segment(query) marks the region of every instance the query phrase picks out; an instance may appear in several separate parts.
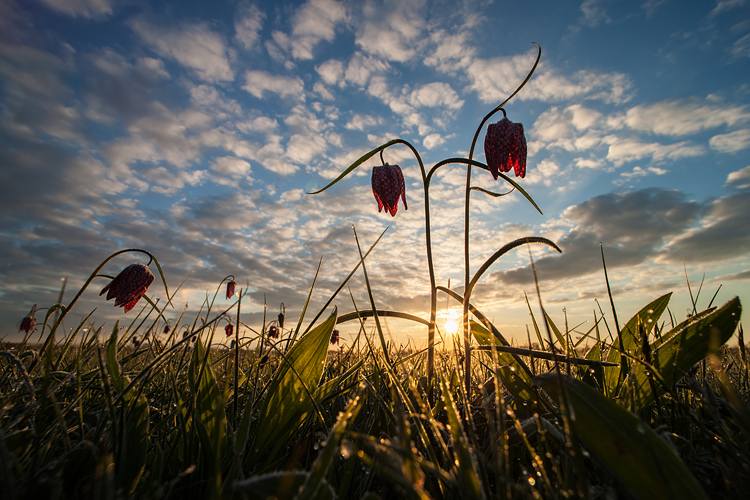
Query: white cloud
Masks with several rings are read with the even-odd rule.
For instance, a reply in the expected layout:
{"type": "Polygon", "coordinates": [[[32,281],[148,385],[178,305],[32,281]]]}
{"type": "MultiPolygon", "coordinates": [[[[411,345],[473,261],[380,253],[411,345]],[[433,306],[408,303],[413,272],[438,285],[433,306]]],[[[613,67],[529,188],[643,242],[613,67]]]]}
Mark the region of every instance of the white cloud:
{"type": "Polygon", "coordinates": [[[705,148],[701,146],[691,145],[687,142],[681,142],[669,145],[665,145],[658,143],[646,143],[633,138],[622,138],[614,136],[609,136],[604,139],[609,145],[607,159],[617,166],[619,166],[626,162],[639,160],[644,158],[651,157],[653,161],[658,162],[668,160],[676,160],[682,158],[702,156],[706,153],[705,148]]]}
{"type": "Polygon", "coordinates": [[[750,129],[741,129],[730,133],[713,136],[709,141],[709,144],[711,148],[723,153],[735,153],[744,149],[750,148],[750,129]]]}
{"type": "Polygon", "coordinates": [[[236,186],[238,180],[243,179],[251,183],[254,180],[250,177],[251,171],[251,167],[248,162],[239,158],[230,156],[215,158],[211,166],[213,172],[218,175],[213,175],[213,180],[219,184],[230,186],[236,186]]]}
{"type": "Polygon", "coordinates": [[[423,140],[423,145],[429,150],[433,149],[445,143],[445,138],[439,134],[435,133],[426,136],[423,140]]]}
{"type": "Polygon", "coordinates": [[[329,85],[334,85],[340,83],[343,77],[344,71],[342,62],[337,60],[332,59],[324,62],[315,68],[323,81],[329,85]]]}
{"type": "Polygon", "coordinates": [[[614,124],[621,120],[623,124],[633,129],[671,136],[683,136],[697,133],[703,130],[720,126],[733,126],[750,120],[750,113],[745,106],[725,106],[717,105],[695,99],[689,100],[674,100],[664,101],[649,105],[638,105],[628,110],[623,117],[616,118],[611,122],[614,124]]]}
{"type": "Polygon", "coordinates": [[[738,189],[746,189],[750,188],[750,165],[744,168],[737,171],[731,172],[728,176],[725,185],[726,186],[738,189]]]}
{"type": "Polygon", "coordinates": [[[246,49],[252,49],[255,45],[259,37],[265,17],[265,13],[260,10],[257,6],[246,2],[241,2],[238,6],[235,16],[235,37],[242,45],[246,49]]]}
{"type": "Polygon", "coordinates": [[[452,109],[457,109],[462,107],[464,102],[452,88],[450,85],[442,82],[434,82],[423,86],[413,91],[409,97],[409,102],[416,107],[436,107],[440,106],[452,109]]]}
{"type": "Polygon", "coordinates": [[[390,64],[378,58],[364,55],[363,53],[358,51],[353,54],[346,68],[344,76],[346,81],[362,87],[366,86],[372,75],[380,75],[390,70],[390,64]]]}
{"type": "Polygon", "coordinates": [[[243,122],[236,123],[237,128],[244,133],[253,132],[269,133],[278,128],[278,122],[274,119],[264,116],[260,116],[243,122]]]}
{"type": "Polygon", "coordinates": [[[214,32],[204,23],[184,24],[178,26],[156,25],[150,23],[139,17],[130,23],[132,28],[141,39],[158,53],[163,56],[172,58],[181,64],[195,71],[199,78],[212,82],[233,80],[233,73],[229,64],[225,43],[221,35],[214,32]]]}
{"type": "Polygon", "coordinates": [[[97,18],[108,16],[112,13],[115,0],[39,0],[50,8],[64,14],[74,17],[97,18]]]}
{"type": "Polygon", "coordinates": [[[253,70],[246,73],[246,83],[242,88],[261,100],[266,92],[276,93],[283,97],[292,96],[296,96],[300,99],[304,100],[304,85],[301,79],[296,77],[287,77],[279,75],[275,75],[264,71],[253,70]]]}
{"type": "Polygon", "coordinates": [[[584,0],[580,8],[582,14],[581,23],[590,27],[595,27],[602,23],[608,23],[610,20],[602,4],[602,0],[584,0]]]}
{"type": "Polygon", "coordinates": [[[426,22],[420,10],[424,5],[424,0],[415,0],[408,2],[403,2],[396,0],[387,0],[384,5],[376,6],[371,3],[366,3],[363,9],[364,18],[363,27],[357,32],[356,43],[365,51],[391,61],[404,62],[413,58],[417,53],[415,46],[419,36],[426,27],[426,22]]]}
{"type": "Polygon", "coordinates": [[[315,45],[322,40],[330,42],[334,39],[336,25],[346,19],[346,12],[344,6],[334,0],[309,0],[294,14],[292,34],[290,41],[293,58],[298,59],[313,59],[312,51],[315,45]]]}
{"type": "Polygon", "coordinates": [[[349,130],[357,130],[364,131],[366,127],[367,129],[376,125],[381,122],[373,116],[367,115],[355,114],[350,121],[345,124],[345,128],[349,130]]]}

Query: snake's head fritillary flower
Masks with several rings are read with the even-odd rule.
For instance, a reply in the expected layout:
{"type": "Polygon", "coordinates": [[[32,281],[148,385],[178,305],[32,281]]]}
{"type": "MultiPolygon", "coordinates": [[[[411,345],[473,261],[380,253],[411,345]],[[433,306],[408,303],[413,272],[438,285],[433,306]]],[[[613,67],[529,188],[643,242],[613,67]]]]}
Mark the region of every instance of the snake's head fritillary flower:
{"type": "Polygon", "coordinates": [[[168,334],[171,330],[169,324],[165,324],[163,331],[164,334],[168,334]]]}
{"type": "Polygon", "coordinates": [[[19,331],[23,331],[26,333],[33,332],[36,326],[36,321],[35,316],[37,305],[35,304],[28,315],[22,319],[20,326],[19,331]]]}
{"type": "Polygon", "coordinates": [[[236,282],[233,280],[231,280],[227,282],[226,296],[227,299],[230,299],[235,293],[236,282]]]}
{"type": "Polygon", "coordinates": [[[135,348],[138,348],[141,342],[138,340],[137,336],[133,336],[132,341],[133,344],[135,348]]]}
{"type": "Polygon", "coordinates": [[[334,329],[332,333],[330,343],[333,344],[338,344],[339,342],[340,337],[339,334],[339,330],[335,329],[334,329]]]}
{"type": "Polygon", "coordinates": [[[504,117],[500,122],[488,125],[487,132],[485,136],[485,153],[487,164],[495,180],[500,172],[508,172],[512,168],[517,177],[524,177],[526,170],[527,146],[522,123],[514,123],[504,117]]]}
{"type": "Polygon", "coordinates": [[[269,327],[269,338],[279,339],[279,329],[274,325],[273,325],[269,327]]]}
{"type": "Polygon", "coordinates": [[[225,327],[225,332],[227,337],[231,337],[233,333],[233,325],[231,324],[227,324],[225,327]]]}
{"type": "Polygon", "coordinates": [[[143,296],[154,279],[154,276],[146,265],[135,263],[127,267],[102,289],[100,296],[107,291],[106,301],[115,298],[115,307],[122,306],[125,312],[131,310],[139,300],[143,296]]]}
{"type": "Polygon", "coordinates": [[[283,328],[285,316],[283,312],[278,314],[278,323],[280,328],[283,328]]]}
{"type": "Polygon", "coordinates": [[[394,217],[397,213],[399,197],[403,200],[404,210],[408,209],[405,194],[405,183],[402,171],[398,165],[391,165],[387,164],[373,167],[371,181],[373,193],[378,204],[379,213],[383,208],[394,217]]]}

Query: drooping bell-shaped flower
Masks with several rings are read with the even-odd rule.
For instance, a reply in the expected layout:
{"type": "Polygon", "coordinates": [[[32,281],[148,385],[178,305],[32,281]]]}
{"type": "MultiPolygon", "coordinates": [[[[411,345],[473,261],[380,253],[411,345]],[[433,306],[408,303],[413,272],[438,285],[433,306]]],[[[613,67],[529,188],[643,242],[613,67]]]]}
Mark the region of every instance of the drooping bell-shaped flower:
{"type": "Polygon", "coordinates": [[[500,172],[507,172],[513,169],[516,177],[524,177],[526,170],[527,146],[522,123],[514,123],[504,117],[500,122],[488,125],[484,143],[486,162],[495,180],[500,172]]]}
{"type": "Polygon", "coordinates": [[[233,280],[231,280],[227,282],[226,295],[226,299],[230,299],[235,293],[236,282],[233,280]]]}
{"type": "Polygon", "coordinates": [[[269,337],[270,338],[278,339],[280,334],[277,326],[273,325],[271,326],[270,326],[268,331],[269,337]]]}
{"type": "Polygon", "coordinates": [[[225,327],[226,338],[227,337],[231,337],[233,334],[233,325],[231,324],[227,324],[225,327]]]}
{"type": "Polygon", "coordinates": [[[20,325],[19,332],[23,331],[26,333],[33,332],[36,326],[36,322],[35,315],[37,306],[35,303],[30,312],[27,316],[23,318],[20,325]]]}
{"type": "Polygon", "coordinates": [[[115,307],[122,306],[125,312],[131,310],[142,296],[143,296],[154,279],[154,276],[146,265],[135,263],[127,267],[108,284],[104,287],[100,293],[102,295],[107,292],[106,301],[115,298],[115,307]]]}
{"type": "Polygon", "coordinates": [[[405,183],[402,171],[398,165],[391,165],[387,164],[373,167],[371,180],[372,190],[378,205],[379,213],[385,206],[385,210],[393,216],[397,214],[397,206],[399,198],[403,199],[404,210],[408,209],[405,194],[405,183]]]}
{"type": "Polygon", "coordinates": [[[278,323],[280,328],[283,328],[284,324],[285,316],[283,312],[280,312],[278,316],[278,323]]]}
{"type": "Polygon", "coordinates": [[[332,332],[330,343],[333,344],[338,344],[339,342],[340,337],[339,334],[339,330],[335,329],[332,332]]]}

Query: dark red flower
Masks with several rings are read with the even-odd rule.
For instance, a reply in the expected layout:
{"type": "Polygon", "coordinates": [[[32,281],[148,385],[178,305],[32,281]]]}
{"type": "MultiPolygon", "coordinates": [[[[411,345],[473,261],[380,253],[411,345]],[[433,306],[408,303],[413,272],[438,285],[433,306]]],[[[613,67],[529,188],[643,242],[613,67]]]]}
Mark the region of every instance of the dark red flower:
{"type": "Polygon", "coordinates": [[[279,330],[275,325],[271,325],[268,330],[269,338],[279,339],[279,330]]]}
{"type": "Polygon", "coordinates": [[[163,331],[164,334],[168,334],[170,331],[171,330],[169,324],[165,324],[163,331]]]}
{"type": "Polygon", "coordinates": [[[233,332],[233,325],[231,324],[227,324],[225,327],[226,336],[228,337],[232,336],[233,332]]]}
{"type": "Polygon", "coordinates": [[[403,201],[404,209],[407,210],[407,204],[405,196],[405,184],[403,174],[398,165],[386,165],[373,167],[371,180],[372,190],[378,205],[379,213],[385,207],[386,212],[394,216],[397,214],[397,205],[400,197],[403,201]]]}
{"type": "Polygon", "coordinates": [[[236,282],[233,280],[227,281],[226,298],[228,299],[232,297],[235,293],[236,282]]]}
{"type": "Polygon", "coordinates": [[[22,319],[19,330],[19,332],[23,331],[26,333],[33,332],[35,328],[36,324],[35,314],[37,306],[35,303],[28,315],[22,319]]]}
{"type": "Polygon", "coordinates": [[[148,267],[142,264],[132,264],[127,267],[111,281],[108,285],[104,287],[100,293],[101,295],[107,292],[106,301],[115,298],[115,307],[123,306],[124,311],[127,312],[133,308],[138,301],[144,294],[154,279],[154,276],[148,268],[148,267]]]}
{"type": "Polygon", "coordinates": [[[522,123],[514,123],[504,118],[497,123],[488,125],[485,141],[485,155],[487,164],[495,180],[498,176],[498,172],[507,172],[513,169],[516,177],[524,177],[526,169],[527,146],[522,123]]]}
{"type": "Polygon", "coordinates": [[[134,336],[132,340],[132,342],[135,348],[138,348],[140,344],[140,343],[137,338],[137,336],[134,336]]]}
{"type": "Polygon", "coordinates": [[[283,312],[281,313],[279,313],[278,318],[279,327],[282,328],[283,328],[284,324],[284,321],[285,317],[283,312]]]}
{"type": "Polygon", "coordinates": [[[332,344],[338,344],[339,342],[340,337],[339,336],[339,331],[336,329],[334,329],[332,333],[331,339],[330,342],[332,344]]]}

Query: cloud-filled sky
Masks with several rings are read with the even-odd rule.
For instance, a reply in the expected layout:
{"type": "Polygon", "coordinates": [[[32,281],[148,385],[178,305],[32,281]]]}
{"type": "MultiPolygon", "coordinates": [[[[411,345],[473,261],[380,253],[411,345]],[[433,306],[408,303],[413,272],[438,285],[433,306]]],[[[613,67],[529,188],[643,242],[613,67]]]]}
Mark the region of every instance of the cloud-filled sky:
{"type": "MultiPolygon", "coordinates": [[[[297,320],[322,259],[309,310],[316,312],[359,260],[352,224],[365,248],[389,227],[366,266],[378,306],[429,317],[423,180],[413,153],[404,145],[387,148],[383,159],[404,169],[408,210],[379,214],[370,186],[371,167],[381,163],[376,156],[321,195],[306,194],[328,184],[361,155],[394,138],[406,140],[416,148],[427,168],[445,158],[467,157],[479,121],[523,82],[541,44],[543,57],[533,78],[505,108],[509,119],[524,124],[528,143],[527,176],[519,182],[542,209],[541,215],[517,191],[498,198],[472,192],[470,244],[472,272],[507,242],[523,236],[544,236],[559,244],[562,254],[535,245],[532,250],[544,304],[555,321],[589,329],[598,303],[610,314],[600,250],[601,242],[620,321],[663,293],[674,292],[671,312],[680,320],[691,308],[686,273],[700,308],[750,293],[750,2],[743,0],[614,2],[610,0],[511,2],[483,0],[348,0],[185,2],[147,2],[139,0],[0,0],[0,291],[0,336],[14,339],[21,320],[36,303],[42,311],[57,301],[63,276],[68,279],[63,303],[67,303],[101,262],[119,249],[142,248],[156,255],[172,291],[181,286],[166,317],[194,317],[225,276],[234,275],[243,290],[242,321],[259,329],[265,300],[272,318],[283,301],[290,322],[297,320]]],[[[441,167],[430,187],[431,231],[438,284],[462,291],[465,165],[441,167]]],[[[537,305],[528,251],[525,246],[497,260],[476,287],[472,300],[505,334],[525,343],[529,316],[524,293],[537,305]]],[[[97,294],[108,280],[97,277],[66,319],[69,329],[96,308],[90,320],[96,326],[132,321],[140,307],[126,314],[97,294]]],[[[369,306],[361,271],[336,300],[339,313],[369,306]]],[[[425,344],[426,329],[395,320],[387,323],[395,342],[425,344]]],[[[508,186],[475,167],[471,185],[506,193],[508,186]]],[[[102,271],[112,275],[143,256],[130,254],[114,258],[102,271]]],[[[158,280],[149,291],[154,299],[166,300],[158,280]]],[[[483,131],[474,158],[484,162],[483,131]]],[[[351,323],[341,329],[345,341],[357,330],[351,323]]],[[[440,310],[456,305],[439,296],[440,310]]],[[[216,305],[230,305],[220,294],[216,305]]]]}

